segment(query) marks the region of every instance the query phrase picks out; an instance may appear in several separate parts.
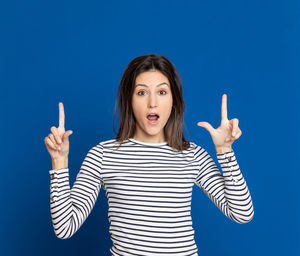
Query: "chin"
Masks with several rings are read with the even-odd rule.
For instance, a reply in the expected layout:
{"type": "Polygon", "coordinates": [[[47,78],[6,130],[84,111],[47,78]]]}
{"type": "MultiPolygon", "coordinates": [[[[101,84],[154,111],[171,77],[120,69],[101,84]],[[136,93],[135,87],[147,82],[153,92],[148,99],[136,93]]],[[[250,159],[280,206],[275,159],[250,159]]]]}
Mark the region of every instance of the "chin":
{"type": "Polygon", "coordinates": [[[161,131],[151,131],[153,132],[149,131],[145,132],[147,131],[144,132],[149,136],[155,136],[159,135],[161,131]]]}
{"type": "Polygon", "coordinates": [[[150,136],[154,136],[159,134],[161,133],[163,129],[156,127],[158,128],[154,127],[146,127],[148,128],[144,129],[144,133],[145,133],[150,136]]]}
{"type": "Polygon", "coordinates": [[[143,126],[139,125],[137,126],[139,126],[139,130],[147,136],[156,136],[160,134],[164,129],[165,128],[160,125],[162,124],[155,125],[157,126],[152,126],[147,122],[143,123],[142,122],[143,126]]]}

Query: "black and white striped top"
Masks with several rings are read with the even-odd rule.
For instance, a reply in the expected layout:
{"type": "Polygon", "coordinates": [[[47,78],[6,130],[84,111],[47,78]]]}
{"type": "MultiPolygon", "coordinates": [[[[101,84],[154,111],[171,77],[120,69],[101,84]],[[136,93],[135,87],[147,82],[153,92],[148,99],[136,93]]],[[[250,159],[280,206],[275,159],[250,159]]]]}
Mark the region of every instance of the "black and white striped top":
{"type": "Polygon", "coordinates": [[[90,213],[96,201],[101,186],[105,189],[109,207],[108,214],[110,225],[109,231],[113,245],[110,251],[113,256],[149,256],[153,255],[168,256],[193,256],[198,255],[198,250],[194,240],[194,232],[191,216],[191,200],[193,184],[199,186],[214,203],[227,217],[238,223],[247,223],[253,218],[254,212],[251,198],[248,188],[240,170],[234,152],[217,154],[217,158],[222,170],[222,174],[214,161],[204,148],[203,148],[190,141],[190,148],[181,152],[173,149],[166,142],[160,143],[144,143],[131,138],[124,141],[118,149],[118,142],[114,139],[101,142],[89,150],[83,162],[72,188],[70,189],[68,168],[48,171],[51,175],[50,196],[50,205],[53,227],[57,237],[63,239],[70,238],[82,225],[90,213]]]}

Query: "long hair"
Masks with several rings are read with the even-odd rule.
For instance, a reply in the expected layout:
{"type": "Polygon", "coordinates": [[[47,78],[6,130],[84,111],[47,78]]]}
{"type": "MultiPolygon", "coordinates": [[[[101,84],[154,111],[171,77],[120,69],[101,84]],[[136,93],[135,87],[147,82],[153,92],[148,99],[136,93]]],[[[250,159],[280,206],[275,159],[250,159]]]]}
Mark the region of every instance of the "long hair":
{"type": "Polygon", "coordinates": [[[123,73],[119,86],[115,103],[113,121],[113,129],[115,133],[114,126],[114,121],[116,112],[117,104],[119,105],[120,121],[117,135],[115,139],[120,143],[129,138],[133,137],[136,131],[136,119],[135,119],[132,107],[132,98],[134,91],[136,79],[139,74],[151,70],[158,70],[167,77],[170,83],[173,100],[172,110],[169,118],[164,128],[164,132],[165,138],[169,146],[180,151],[189,148],[190,144],[184,137],[182,126],[183,122],[183,115],[185,107],[182,92],[182,85],[180,77],[173,64],[166,57],[153,54],[136,57],[130,62],[123,73]]]}

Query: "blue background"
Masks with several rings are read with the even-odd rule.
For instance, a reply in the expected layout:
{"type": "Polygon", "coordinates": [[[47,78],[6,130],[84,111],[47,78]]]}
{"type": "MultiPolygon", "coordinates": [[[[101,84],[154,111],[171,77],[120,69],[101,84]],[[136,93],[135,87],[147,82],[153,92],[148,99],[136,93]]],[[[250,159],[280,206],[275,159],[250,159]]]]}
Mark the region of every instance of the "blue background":
{"type": "Polygon", "coordinates": [[[0,179],[1,205],[0,218],[1,224],[0,255],[106,255],[110,255],[109,250],[111,243],[108,231],[107,203],[104,190],[100,192],[95,206],[85,223],[74,236],[66,240],[60,240],[54,235],[50,212],[50,179],[51,159],[43,140],[50,132],[50,126],[58,126],[58,102],[64,102],[67,130],[71,129],[69,162],[71,186],[73,184],[82,162],[89,149],[100,142],[115,137],[112,127],[113,110],[118,86],[123,72],[129,61],[138,56],[153,53],[166,56],[174,63],[182,79],[186,109],[184,118],[186,138],[205,148],[217,162],[216,155],[210,134],[203,128],[196,125],[198,121],[208,121],[217,129],[221,119],[221,98],[223,93],[228,94],[228,119],[238,118],[243,135],[232,145],[242,172],[246,180],[252,196],[255,212],[254,219],[249,223],[240,225],[226,218],[198,187],[194,186],[192,206],[193,225],[200,256],[292,255],[300,255],[299,192],[298,188],[299,178],[300,108],[299,103],[300,1],[173,1],[2,1],[0,3],[0,58],[1,164],[0,179]]]}

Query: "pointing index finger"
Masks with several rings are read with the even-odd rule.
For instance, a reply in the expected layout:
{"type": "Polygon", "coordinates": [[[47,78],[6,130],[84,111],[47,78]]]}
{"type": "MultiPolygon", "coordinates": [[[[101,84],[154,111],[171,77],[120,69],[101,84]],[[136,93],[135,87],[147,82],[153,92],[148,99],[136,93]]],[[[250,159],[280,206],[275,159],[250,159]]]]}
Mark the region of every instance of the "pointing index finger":
{"type": "Polygon", "coordinates": [[[223,94],[222,99],[221,115],[222,120],[227,120],[227,95],[225,94],[223,94]]]}
{"type": "Polygon", "coordinates": [[[65,117],[63,104],[61,101],[59,104],[59,127],[64,128],[65,122],[65,117]]]}

